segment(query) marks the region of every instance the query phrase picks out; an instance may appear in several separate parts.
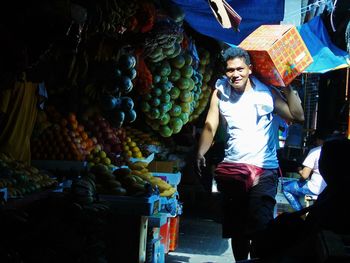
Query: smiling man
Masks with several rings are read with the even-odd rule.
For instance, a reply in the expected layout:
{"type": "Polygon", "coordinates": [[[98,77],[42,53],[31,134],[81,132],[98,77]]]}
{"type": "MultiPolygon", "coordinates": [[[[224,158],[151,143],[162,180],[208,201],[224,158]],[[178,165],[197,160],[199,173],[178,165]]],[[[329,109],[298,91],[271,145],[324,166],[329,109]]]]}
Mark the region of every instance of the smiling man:
{"type": "Polygon", "coordinates": [[[283,119],[296,122],[304,122],[304,114],[298,95],[289,87],[283,88],[284,96],[261,82],[252,75],[253,70],[248,52],[235,46],[223,51],[223,57],[225,68],[225,75],[217,81],[211,99],[210,106],[199,142],[197,156],[197,167],[200,173],[202,167],[206,165],[205,155],[211,146],[221,118],[226,128],[225,155],[224,160],[217,165],[215,178],[223,201],[223,217],[222,222],[224,238],[231,238],[233,253],[236,261],[248,258],[248,253],[252,252],[251,257],[254,257],[254,236],[260,231],[264,230],[268,222],[273,219],[273,213],[278,180],[278,162],[276,154],[276,147],[272,122],[274,114],[280,115],[283,119]]]}

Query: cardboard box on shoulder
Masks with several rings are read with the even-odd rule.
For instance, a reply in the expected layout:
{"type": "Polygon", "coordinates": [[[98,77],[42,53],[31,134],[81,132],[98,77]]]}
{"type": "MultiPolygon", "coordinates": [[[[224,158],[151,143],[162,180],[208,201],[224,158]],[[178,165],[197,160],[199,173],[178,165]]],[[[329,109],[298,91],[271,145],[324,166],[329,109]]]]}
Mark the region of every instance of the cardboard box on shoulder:
{"type": "Polygon", "coordinates": [[[250,55],[253,68],[253,73],[264,83],[280,87],[288,86],[303,70],[313,62],[312,56],[311,55],[295,26],[291,25],[263,25],[259,27],[242,41],[238,46],[246,50],[247,50],[250,55]]]}

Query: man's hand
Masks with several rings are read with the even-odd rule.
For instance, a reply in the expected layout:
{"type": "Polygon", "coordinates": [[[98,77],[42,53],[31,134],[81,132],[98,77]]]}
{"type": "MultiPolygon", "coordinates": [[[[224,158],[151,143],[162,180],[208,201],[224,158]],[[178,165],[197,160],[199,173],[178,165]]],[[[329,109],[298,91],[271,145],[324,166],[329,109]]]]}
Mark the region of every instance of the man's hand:
{"type": "Polygon", "coordinates": [[[206,167],[206,161],[205,157],[201,154],[198,153],[197,155],[196,162],[197,168],[199,173],[201,173],[201,167],[206,167]]]}

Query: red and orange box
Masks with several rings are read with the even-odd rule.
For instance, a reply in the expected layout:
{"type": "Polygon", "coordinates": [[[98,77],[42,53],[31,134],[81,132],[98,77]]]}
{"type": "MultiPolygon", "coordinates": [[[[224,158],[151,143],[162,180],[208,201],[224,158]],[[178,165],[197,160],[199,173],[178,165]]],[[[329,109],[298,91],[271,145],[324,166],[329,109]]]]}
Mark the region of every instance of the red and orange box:
{"type": "Polygon", "coordinates": [[[303,70],[313,62],[312,56],[311,55],[295,26],[291,25],[263,25],[259,27],[242,41],[238,46],[248,51],[251,57],[251,62],[253,66],[253,73],[264,83],[280,87],[288,86],[303,70]]]}

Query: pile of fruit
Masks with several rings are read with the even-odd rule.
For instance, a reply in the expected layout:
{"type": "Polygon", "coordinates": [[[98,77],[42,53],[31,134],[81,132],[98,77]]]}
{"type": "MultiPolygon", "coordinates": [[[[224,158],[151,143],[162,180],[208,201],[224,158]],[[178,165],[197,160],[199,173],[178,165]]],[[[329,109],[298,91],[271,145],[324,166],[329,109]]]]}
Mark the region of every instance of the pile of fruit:
{"type": "Polygon", "coordinates": [[[32,159],[45,160],[74,160],[81,161],[85,160],[87,155],[94,149],[97,143],[97,138],[92,136],[85,130],[85,126],[80,122],[79,122],[75,113],[71,112],[66,116],[62,116],[54,107],[49,107],[47,116],[44,112],[39,113],[44,116],[37,120],[36,126],[40,130],[35,132],[35,136],[32,138],[31,143],[32,159]]]}
{"type": "Polygon", "coordinates": [[[9,198],[16,198],[24,196],[35,192],[40,191],[57,186],[58,182],[54,179],[49,176],[46,172],[38,170],[38,169],[32,166],[27,165],[12,158],[8,155],[4,153],[0,153],[0,188],[7,187],[8,195],[9,198]]]}
{"type": "Polygon", "coordinates": [[[153,130],[158,132],[162,137],[168,137],[181,131],[182,127],[187,123],[197,104],[200,97],[202,81],[203,76],[195,69],[192,55],[188,52],[181,52],[180,54],[170,59],[165,59],[160,62],[152,64],[150,68],[153,75],[153,84],[149,93],[145,94],[142,98],[141,109],[146,116],[146,122],[153,130]]]}

